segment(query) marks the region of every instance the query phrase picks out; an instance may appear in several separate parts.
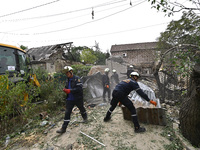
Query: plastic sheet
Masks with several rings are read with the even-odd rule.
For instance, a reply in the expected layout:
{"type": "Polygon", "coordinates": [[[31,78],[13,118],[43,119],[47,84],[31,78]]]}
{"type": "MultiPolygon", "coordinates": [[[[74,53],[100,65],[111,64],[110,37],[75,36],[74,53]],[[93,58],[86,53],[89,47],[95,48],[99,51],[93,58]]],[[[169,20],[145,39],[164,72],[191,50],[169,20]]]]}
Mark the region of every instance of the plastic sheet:
{"type": "Polygon", "coordinates": [[[157,102],[157,106],[156,107],[148,102],[144,99],[138,94],[137,93],[136,91],[132,91],[129,95],[129,97],[132,101],[133,102],[135,107],[138,108],[138,107],[149,108],[161,108],[160,101],[157,97],[156,99],[155,93],[151,88],[144,84],[140,82],[138,82],[138,83],[140,87],[143,91],[146,95],[147,94],[150,99],[157,102]]]}

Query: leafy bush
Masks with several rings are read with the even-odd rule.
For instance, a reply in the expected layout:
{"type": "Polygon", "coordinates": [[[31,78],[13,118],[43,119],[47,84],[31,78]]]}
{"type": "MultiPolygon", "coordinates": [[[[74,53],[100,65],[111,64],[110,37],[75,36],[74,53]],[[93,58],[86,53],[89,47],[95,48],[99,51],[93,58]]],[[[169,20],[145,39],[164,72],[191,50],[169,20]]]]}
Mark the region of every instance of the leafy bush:
{"type": "Polygon", "coordinates": [[[80,65],[72,65],[72,67],[74,70],[73,69],[74,74],[80,77],[87,76],[87,75],[90,70],[92,66],[80,65]]]}
{"type": "Polygon", "coordinates": [[[47,80],[48,76],[48,72],[46,70],[39,68],[37,69],[36,69],[32,72],[37,75],[37,78],[39,82],[41,82],[47,80]]]}
{"type": "Polygon", "coordinates": [[[0,85],[5,85],[0,87],[0,95],[2,95],[0,101],[0,128],[1,132],[0,137],[4,134],[5,134],[7,130],[13,131],[9,128],[13,128],[13,126],[12,125],[16,123],[14,120],[14,123],[10,123],[13,117],[14,118],[16,116],[23,116],[20,120],[16,121],[22,123],[26,122],[27,116],[30,114],[25,113],[27,109],[29,109],[32,107],[34,107],[31,103],[34,97],[34,93],[36,96],[38,92],[38,90],[34,85],[30,83],[26,83],[26,80],[15,83],[8,81],[8,75],[5,75],[0,77],[0,85]]]}
{"type": "Polygon", "coordinates": [[[44,103],[48,103],[48,109],[50,109],[55,110],[56,106],[62,105],[65,100],[66,95],[62,90],[64,86],[64,83],[62,82],[58,82],[58,80],[56,79],[52,79],[54,80],[47,81],[42,84],[40,90],[40,99],[44,101],[46,102],[44,103]]]}
{"type": "MultiPolygon", "coordinates": [[[[26,124],[29,119],[34,118],[34,116],[39,116],[40,111],[46,111],[50,113],[51,113],[59,107],[56,106],[59,106],[65,102],[65,93],[61,90],[64,85],[56,80],[43,80],[39,73],[39,76],[41,87],[38,87],[31,83],[32,82],[21,81],[15,84],[11,82],[8,82],[8,75],[6,76],[0,76],[0,129],[1,131],[0,136],[1,138],[5,135],[10,133],[17,129],[15,128],[17,127],[21,127],[25,124],[26,124]],[[39,102],[44,102],[46,103],[36,105],[39,102]],[[42,109],[37,109],[41,105],[43,105],[42,109]]],[[[26,76],[25,79],[27,79],[26,76]]]]}
{"type": "MultiPolygon", "coordinates": [[[[3,138],[7,134],[9,134],[16,130],[17,127],[21,128],[24,125],[31,119],[39,119],[37,116],[43,111],[53,114],[54,110],[57,110],[60,106],[65,104],[66,94],[62,90],[65,85],[66,75],[59,73],[55,73],[54,78],[48,79],[48,73],[43,70],[39,69],[34,71],[41,86],[41,87],[34,86],[31,82],[27,82],[27,77],[28,76],[24,77],[24,81],[21,81],[15,84],[8,81],[8,75],[0,76],[0,131],[1,129],[0,137],[3,138]],[[44,102],[41,104],[35,104],[40,102],[44,102]],[[28,94],[28,99],[26,98],[28,94]]],[[[92,66],[77,65],[73,65],[74,70],[74,74],[75,74],[81,77],[87,74],[92,66]]]]}
{"type": "Polygon", "coordinates": [[[58,82],[62,82],[61,83],[66,81],[66,75],[62,73],[56,73],[52,76],[54,76],[54,80],[55,78],[58,82]]]}

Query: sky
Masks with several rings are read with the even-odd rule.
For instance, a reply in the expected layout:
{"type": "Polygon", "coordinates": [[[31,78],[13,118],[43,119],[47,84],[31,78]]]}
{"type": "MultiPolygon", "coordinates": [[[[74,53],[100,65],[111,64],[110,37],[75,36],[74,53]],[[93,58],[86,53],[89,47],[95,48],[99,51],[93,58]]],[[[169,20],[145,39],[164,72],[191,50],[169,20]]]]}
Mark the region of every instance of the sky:
{"type": "Polygon", "coordinates": [[[1,0],[0,11],[0,43],[14,45],[18,47],[21,45],[27,46],[28,48],[44,46],[64,43],[73,42],[73,46],[85,46],[93,48],[97,42],[100,48],[103,52],[109,51],[112,45],[148,42],[154,42],[159,37],[161,32],[164,32],[170,21],[180,19],[182,13],[178,13],[171,17],[167,17],[163,12],[157,12],[157,10],[151,8],[151,4],[146,0],[5,0],[1,0]],[[92,12],[95,14],[92,16],[92,12]]]}

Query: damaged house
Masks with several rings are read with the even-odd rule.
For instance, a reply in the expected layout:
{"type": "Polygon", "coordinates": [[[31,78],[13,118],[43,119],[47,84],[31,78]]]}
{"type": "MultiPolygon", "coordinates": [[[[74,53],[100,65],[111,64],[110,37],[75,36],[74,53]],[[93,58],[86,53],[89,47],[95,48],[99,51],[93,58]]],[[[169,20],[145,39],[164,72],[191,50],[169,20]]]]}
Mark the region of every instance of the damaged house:
{"type": "Polygon", "coordinates": [[[157,46],[157,42],[148,42],[144,43],[140,43],[126,44],[116,45],[112,45],[110,52],[112,56],[115,56],[122,57],[125,62],[129,65],[133,65],[136,70],[143,74],[152,74],[153,72],[153,68],[156,58],[156,56],[159,52],[157,46]]]}
{"type": "Polygon", "coordinates": [[[53,45],[39,47],[27,49],[27,53],[33,57],[33,61],[32,64],[33,69],[35,69],[39,68],[47,70],[48,73],[57,72],[58,72],[66,65],[71,65],[71,63],[70,61],[66,59],[66,57],[65,53],[70,52],[71,46],[73,42],[68,42],[70,43],[65,43],[53,45]]]}

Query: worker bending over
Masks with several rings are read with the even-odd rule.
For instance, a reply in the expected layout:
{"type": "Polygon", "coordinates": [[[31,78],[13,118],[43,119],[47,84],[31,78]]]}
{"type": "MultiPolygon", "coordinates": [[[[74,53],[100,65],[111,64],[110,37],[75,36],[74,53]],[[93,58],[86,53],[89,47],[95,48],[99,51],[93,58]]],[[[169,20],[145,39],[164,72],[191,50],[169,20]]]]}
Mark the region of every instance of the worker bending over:
{"type": "Polygon", "coordinates": [[[137,133],[144,132],[147,130],[143,127],[140,127],[137,116],[135,107],[134,106],[132,102],[128,97],[129,93],[134,90],[143,98],[147,101],[156,106],[158,104],[154,101],[150,100],[146,94],[140,88],[137,82],[140,76],[139,75],[137,72],[132,72],[129,77],[129,79],[126,79],[122,81],[117,85],[116,86],[112,93],[112,99],[110,105],[111,103],[111,106],[107,112],[107,113],[104,119],[105,122],[109,121],[111,118],[111,114],[114,110],[119,102],[129,109],[131,113],[132,119],[135,128],[135,132],[137,133]]]}

